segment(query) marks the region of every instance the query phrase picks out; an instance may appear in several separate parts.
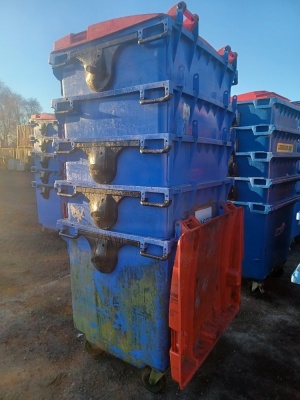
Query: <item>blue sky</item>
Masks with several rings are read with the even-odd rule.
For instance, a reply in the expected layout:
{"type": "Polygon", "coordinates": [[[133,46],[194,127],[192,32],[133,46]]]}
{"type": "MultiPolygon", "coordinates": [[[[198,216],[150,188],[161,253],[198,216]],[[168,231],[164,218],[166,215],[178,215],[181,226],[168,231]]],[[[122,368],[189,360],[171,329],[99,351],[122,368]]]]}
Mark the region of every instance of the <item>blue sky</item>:
{"type": "MultiPolygon", "coordinates": [[[[52,73],[48,60],[55,41],[70,33],[77,33],[86,29],[89,25],[106,20],[128,15],[151,13],[166,13],[176,2],[172,0],[113,0],[109,1],[99,0],[0,0],[0,49],[1,53],[0,72],[0,80],[13,90],[26,98],[33,97],[38,99],[42,106],[44,112],[52,112],[51,100],[60,97],[60,85],[52,73]]],[[[238,55],[239,84],[233,88],[232,95],[257,90],[266,90],[275,92],[292,100],[300,100],[300,0],[212,0],[208,1],[198,0],[186,0],[188,10],[200,16],[199,35],[211,44],[216,50],[228,44],[238,55]]]]}

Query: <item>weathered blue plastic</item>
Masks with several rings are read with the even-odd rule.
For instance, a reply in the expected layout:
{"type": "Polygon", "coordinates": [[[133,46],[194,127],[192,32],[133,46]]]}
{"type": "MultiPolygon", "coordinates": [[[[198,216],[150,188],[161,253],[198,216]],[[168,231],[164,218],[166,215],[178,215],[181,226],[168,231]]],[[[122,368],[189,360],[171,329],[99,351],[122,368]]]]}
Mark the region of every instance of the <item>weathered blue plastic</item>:
{"type": "Polygon", "coordinates": [[[52,153],[46,153],[34,151],[30,153],[32,157],[34,162],[34,166],[38,169],[44,168],[55,171],[64,169],[63,168],[63,163],[64,161],[63,156],[58,157],[56,154],[52,153]]]}
{"type": "Polygon", "coordinates": [[[296,133],[288,131],[288,127],[283,130],[276,130],[274,125],[254,125],[252,126],[246,126],[234,128],[234,132],[236,137],[236,152],[247,152],[251,151],[255,152],[262,151],[276,153],[281,153],[285,154],[297,152],[297,144],[300,137],[300,131],[296,133]]]}
{"type": "Polygon", "coordinates": [[[29,120],[30,123],[33,127],[33,134],[35,138],[42,137],[53,137],[57,135],[58,134],[58,130],[57,121],[49,120],[38,120],[31,119],[33,120],[29,120]]]}
{"type": "Polygon", "coordinates": [[[294,205],[293,211],[292,228],[291,233],[291,237],[290,242],[292,243],[296,238],[299,239],[300,237],[300,201],[297,201],[294,205]]]}
{"type": "Polygon", "coordinates": [[[47,137],[39,136],[38,137],[34,137],[32,140],[34,143],[34,151],[37,153],[41,153],[50,154],[54,153],[55,148],[54,147],[54,139],[58,139],[58,136],[51,137],[47,137]]]}
{"type": "Polygon", "coordinates": [[[104,137],[101,141],[61,140],[55,142],[57,156],[65,160],[66,179],[74,182],[84,182],[89,185],[95,184],[95,179],[100,183],[127,185],[156,186],[171,186],[189,183],[202,182],[226,178],[228,170],[228,162],[232,149],[232,141],[227,141],[189,137],[179,138],[174,135],[165,133],[166,134],[132,136],[126,135],[114,138],[104,137]],[[97,177],[91,175],[91,167],[93,173],[98,170],[97,177]],[[106,157],[102,155],[106,152],[106,157]]]}
{"type": "Polygon", "coordinates": [[[237,169],[237,173],[236,176],[243,177],[261,177],[273,179],[288,176],[292,176],[299,173],[300,163],[299,165],[300,157],[300,152],[288,153],[277,153],[260,151],[262,152],[255,152],[249,151],[247,152],[239,152],[235,153],[233,159],[237,169]]]}
{"type": "Polygon", "coordinates": [[[96,229],[87,231],[87,226],[74,224],[64,220],[57,223],[61,233],[68,243],[68,248],[70,259],[73,316],[75,328],[84,333],[87,340],[113,355],[140,368],[147,365],[163,373],[169,366],[170,335],[168,323],[168,318],[171,276],[176,246],[173,240],[168,242],[130,235],[115,235],[109,232],[102,231],[100,236],[93,239],[87,236],[96,233],[96,229]],[[91,260],[95,254],[95,246],[102,245],[104,239],[112,239],[122,244],[117,252],[117,262],[114,269],[108,273],[99,272],[91,260]],[[162,248],[165,255],[164,260],[151,257],[146,251],[152,246],[162,248]]]}
{"type": "Polygon", "coordinates": [[[298,173],[297,175],[274,179],[258,178],[253,177],[249,178],[241,177],[237,177],[234,179],[235,199],[239,201],[265,203],[272,204],[282,200],[287,199],[298,194],[300,198],[300,176],[298,173]]]}
{"type": "Polygon", "coordinates": [[[166,14],[153,14],[112,20],[90,26],[88,30],[58,41],[54,44],[54,50],[50,55],[50,60],[55,76],[61,81],[63,97],[69,97],[92,94],[93,90],[87,85],[86,81],[94,72],[97,77],[97,72],[106,71],[99,74],[99,82],[92,86],[99,86],[99,91],[106,90],[112,90],[160,81],[172,80],[172,85],[184,90],[186,88],[197,93],[202,97],[223,102],[224,93],[229,92],[232,84],[237,82],[236,60],[230,60],[231,50],[229,46],[225,47],[222,56],[217,51],[198,35],[198,25],[194,24],[192,31],[184,28],[183,17],[178,14],[176,18],[166,14]],[[122,29],[115,28],[121,20],[122,29]],[[102,29],[101,25],[105,24],[106,29],[102,29]]]}
{"type": "Polygon", "coordinates": [[[53,187],[55,181],[58,180],[63,179],[63,172],[60,170],[56,170],[49,168],[38,168],[34,166],[31,167],[31,172],[35,173],[34,174],[34,178],[37,183],[46,184],[52,185],[53,187]]]}
{"type": "Polygon", "coordinates": [[[279,97],[272,97],[270,98],[264,98],[255,100],[251,100],[243,102],[238,102],[237,108],[238,112],[238,126],[244,126],[259,125],[263,124],[270,125],[274,125],[275,129],[284,131],[287,130],[294,133],[300,133],[300,107],[292,104],[292,103],[279,97]]]}
{"type": "Polygon", "coordinates": [[[167,239],[175,236],[175,224],[177,220],[186,218],[200,209],[212,218],[219,215],[220,207],[226,202],[229,190],[233,182],[230,177],[224,180],[207,182],[195,185],[184,185],[170,188],[158,187],[125,186],[117,185],[95,185],[91,187],[79,183],[75,184],[68,181],[55,181],[55,187],[58,193],[67,204],[68,216],[70,221],[114,232],[130,233],[138,235],[167,239]]]}
{"type": "Polygon", "coordinates": [[[184,93],[178,88],[173,87],[172,82],[168,80],[98,93],[86,95],[75,96],[51,101],[60,125],[64,128],[64,134],[67,139],[95,139],[100,140],[104,137],[110,136],[114,138],[126,135],[155,135],[166,132],[171,133],[179,137],[188,136],[196,138],[200,137],[228,141],[230,136],[229,131],[233,119],[236,103],[229,104],[228,93],[223,95],[222,100],[217,99],[199,98],[193,89],[184,93]]]}
{"type": "Polygon", "coordinates": [[[293,211],[294,205],[298,198],[294,197],[285,200],[272,205],[267,205],[262,203],[242,202],[234,202],[235,205],[244,207],[244,258],[242,266],[242,277],[252,279],[258,281],[263,281],[272,271],[277,269],[283,265],[287,259],[289,250],[293,211]]]}
{"type": "Polygon", "coordinates": [[[54,189],[53,184],[43,184],[33,180],[32,185],[36,191],[37,210],[38,216],[38,222],[45,228],[53,230],[57,230],[57,220],[58,220],[64,217],[64,210],[65,208],[62,199],[58,197],[54,189]]]}
{"type": "Polygon", "coordinates": [[[53,153],[48,153],[40,151],[33,151],[31,154],[35,165],[31,167],[31,172],[34,172],[34,180],[31,185],[36,188],[36,196],[38,216],[38,221],[44,228],[56,230],[56,226],[57,220],[63,217],[63,205],[62,199],[58,197],[54,188],[54,181],[64,178],[64,163],[53,153]]]}

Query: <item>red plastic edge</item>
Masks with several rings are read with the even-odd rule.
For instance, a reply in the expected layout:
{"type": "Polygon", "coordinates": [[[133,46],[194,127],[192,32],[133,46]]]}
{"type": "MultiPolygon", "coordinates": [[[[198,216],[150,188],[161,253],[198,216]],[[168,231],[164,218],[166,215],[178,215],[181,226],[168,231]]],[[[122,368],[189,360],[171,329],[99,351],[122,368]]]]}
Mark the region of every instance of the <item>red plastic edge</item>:
{"type": "Polygon", "coordinates": [[[101,37],[106,36],[126,28],[129,26],[135,25],[148,20],[154,18],[161,16],[162,14],[152,13],[154,14],[144,14],[132,16],[118,18],[106,21],[101,22],[91,25],[84,31],[74,34],[72,33],[58,40],[54,44],[54,51],[62,50],[76,45],[85,43],[101,37]]]}
{"type": "Polygon", "coordinates": [[[235,316],[240,307],[241,275],[241,268],[244,248],[243,235],[243,208],[237,208],[231,203],[227,203],[224,208],[225,214],[201,224],[193,217],[181,222],[183,232],[178,243],[171,284],[169,315],[169,325],[171,329],[171,338],[170,361],[172,378],[184,389],[235,316]]]}
{"type": "Polygon", "coordinates": [[[30,118],[30,120],[56,120],[55,116],[53,114],[47,113],[43,113],[39,114],[32,114],[30,118]]]}
{"type": "MultiPolygon", "coordinates": [[[[233,64],[234,62],[237,58],[237,53],[230,50],[228,56],[228,62],[229,64],[233,64]]],[[[227,46],[223,47],[217,51],[219,55],[223,57],[225,53],[226,47],[227,46]]]]}
{"type": "Polygon", "coordinates": [[[238,95],[237,96],[237,101],[240,102],[247,101],[251,101],[261,99],[274,98],[274,97],[282,99],[282,100],[290,102],[290,100],[289,99],[278,94],[274,92],[267,91],[261,90],[263,91],[254,91],[245,93],[238,95]]]}
{"type": "MultiPolygon", "coordinates": [[[[185,16],[185,20],[183,22],[183,27],[189,31],[192,32],[197,27],[199,20],[199,16],[196,14],[191,13],[187,8],[186,3],[182,1],[180,3],[183,8],[183,15],[185,16]]],[[[174,6],[169,9],[167,13],[171,18],[176,19],[177,14],[178,4],[175,4],[174,6]]]]}

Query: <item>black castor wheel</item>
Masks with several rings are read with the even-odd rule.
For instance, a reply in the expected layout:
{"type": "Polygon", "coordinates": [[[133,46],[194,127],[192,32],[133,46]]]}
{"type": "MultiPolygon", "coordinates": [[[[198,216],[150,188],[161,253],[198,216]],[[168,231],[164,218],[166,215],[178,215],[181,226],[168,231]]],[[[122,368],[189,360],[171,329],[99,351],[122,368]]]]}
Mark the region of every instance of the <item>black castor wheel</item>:
{"type": "Polygon", "coordinates": [[[151,379],[149,380],[151,373],[153,373],[151,368],[147,366],[142,373],[142,381],[145,388],[152,393],[160,393],[164,391],[166,387],[166,378],[164,374],[160,374],[160,378],[154,383],[150,383],[151,379]]]}

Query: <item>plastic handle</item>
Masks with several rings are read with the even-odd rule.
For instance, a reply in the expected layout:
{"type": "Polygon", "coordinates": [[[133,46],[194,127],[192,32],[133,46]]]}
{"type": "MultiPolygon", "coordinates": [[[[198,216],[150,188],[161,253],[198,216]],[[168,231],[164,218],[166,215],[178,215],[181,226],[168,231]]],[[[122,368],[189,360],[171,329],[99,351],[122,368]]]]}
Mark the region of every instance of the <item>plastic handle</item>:
{"type": "Polygon", "coordinates": [[[63,150],[65,151],[61,150],[57,150],[56,149],[55,154],[69,154],[74,150],[67,151],[69,150],[63,150]]]}
{"type": "Polygon", "coordinates": [[[76,193],[71,194],[59,192],[58,190],[57,194],[58,196],[70,198],[75,197],[76,193]]]}
{"type": "Polygon", "coordinates": [[[77,233],[73,235],[67,234],[62,231],[59,231],[59,236],[65,237],[71,239],[77,239],[79,237],[79,233],[77,233]]]}
{"type": "Polygon", "coordinates": [[[151,206],[155,207],[164,208],[170,206],[171,202],[172,202],[171,200],[167,200],[162,203],[158,203],[150,202],[143,200],[140,201],[140,202],[142,206],[151,206]]]}
{"type": "Polygon", "coordinates": [[[73,143],[69,141],[64,141],[66,142],[55,142],[54,146],[55,148],[55,154],[70,154],[73,150],[74,152],[74,145],[73,143]]]}
{"type": "Polygon", "coordinates": [[[168,35],[168,31],[166,28],[161,34],[157,34],[157,35],[146,38],[143,39],[143,38],[138,39],[138,44],[143,44],[158,40],[167,36],[168,35]]]}
{"type": "Polygon", "coordinates": [[[163,148],[159,149],[149,149],[144,146],[140,146],[140,153],[143,154],[161,154],[169,152],[171,148],[171,145],[165,145],[163,148]]]}
{"type": "Polygon", "coordinates": [[[68,100],[59,102],[53,104],[55,111],[55,113],[58,114],[70,113],[75,111],[74,103],[72,101],[68,100]]]}
{"type": "Polygon", "coordinates": [[[159,98],[153,99],[147,99],[141,98],[140,100],[140,104],[142,105],[158,103],[166,102],[166,101],[170,100],[172,95],[169,93],[168,93],[164,96],[159,98]]]}
{"type": "Polygon", "coordinates": [[[168,254],[161,256],[159,256],[147,253],[146,250],[142,249],[140,251],[140,255],[146,257],[162,261],[164,261],[168,259],[168,254]]]}

